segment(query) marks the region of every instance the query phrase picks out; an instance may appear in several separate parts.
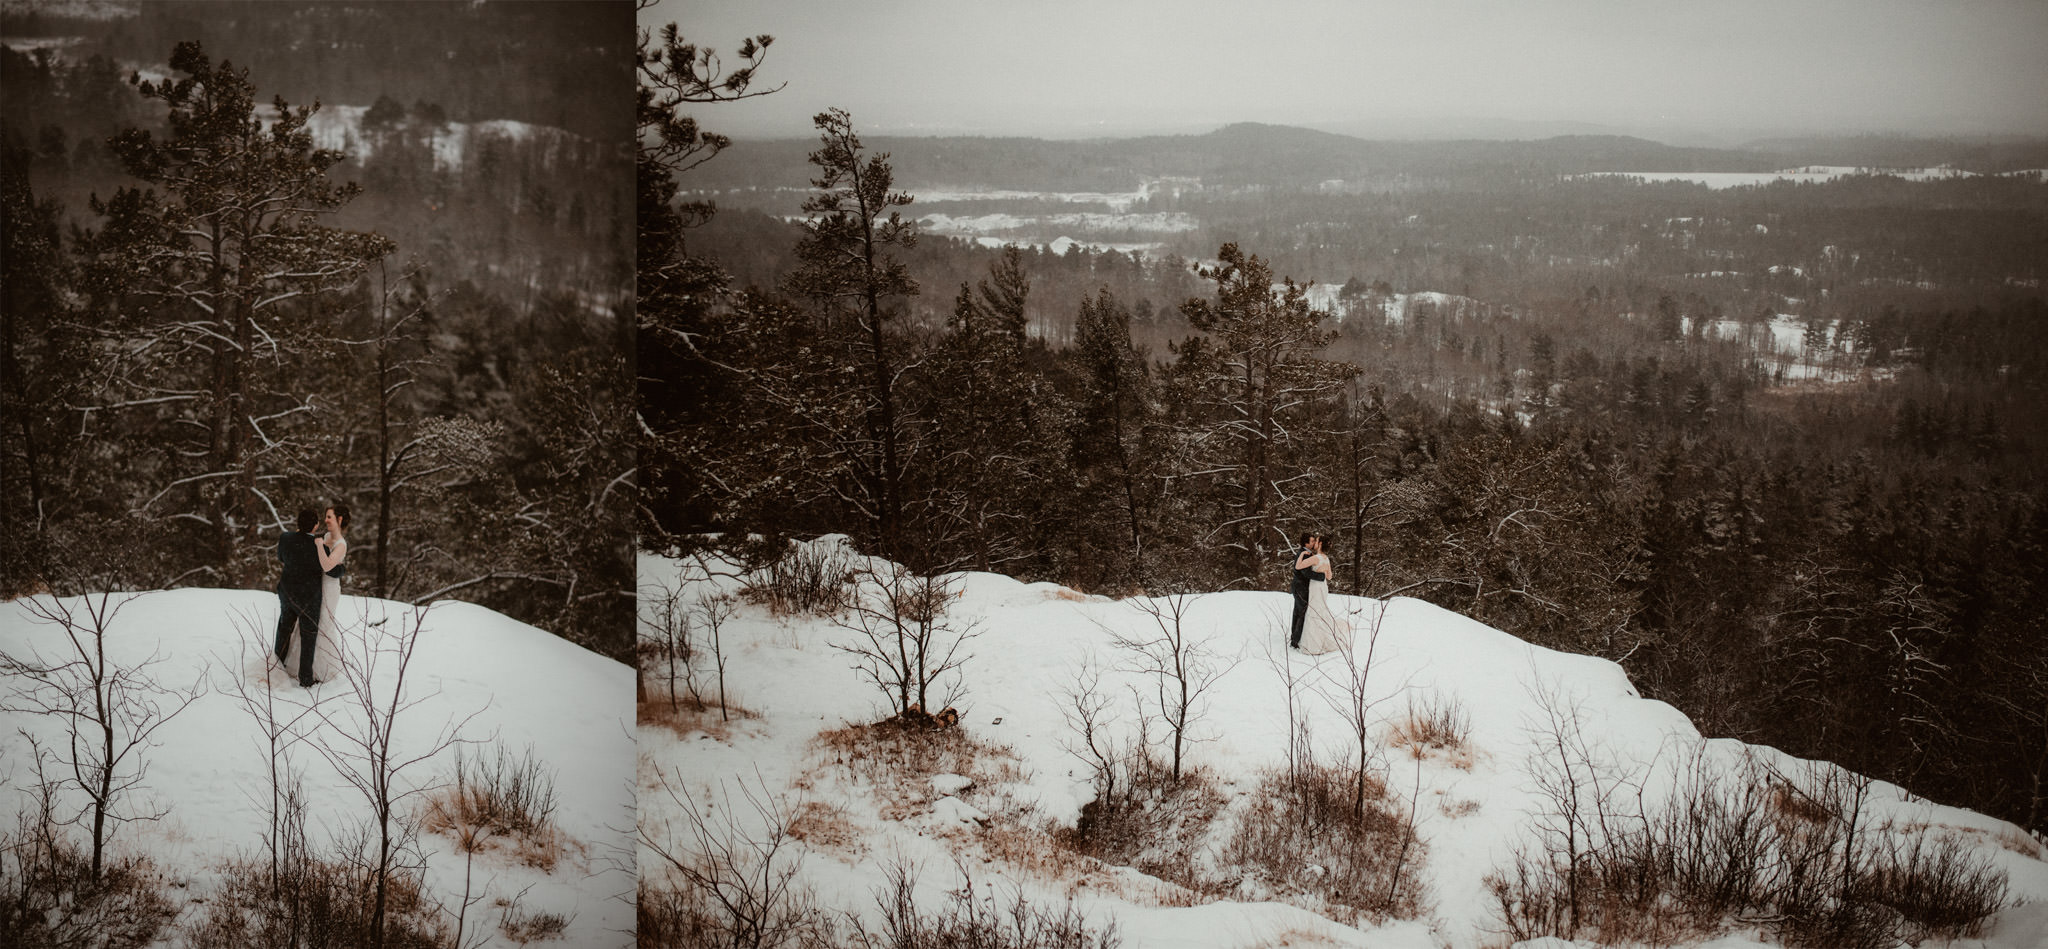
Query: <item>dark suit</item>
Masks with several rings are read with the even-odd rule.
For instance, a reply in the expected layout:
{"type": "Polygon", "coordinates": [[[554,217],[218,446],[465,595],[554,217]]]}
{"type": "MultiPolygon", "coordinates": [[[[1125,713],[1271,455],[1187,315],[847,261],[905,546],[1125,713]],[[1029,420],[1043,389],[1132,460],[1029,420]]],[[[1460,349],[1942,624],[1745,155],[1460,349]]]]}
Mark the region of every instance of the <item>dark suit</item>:
{"type": "Polygon", "coordinates": [[[276,652],[282,664],[287,655],[293,626],[297,625],[300,638],[301,656],[297,674],[302,685],[312,682],[312,661],[318,633],[318,618],[322,604],[322,572],[315,540],[310,533],[292,531],[281,534],[277,553],[282,569],[276,589],[280,600],[280,618],[276,640],[276,652]]]}
{"type": "Polygon", "coordinates": [[[1291,592],[1293,597],[1293,604],[1291,634],[1289,645],[1297,648],[1303,635],[1311,582],[1321,576],[1311,568],[1295,568],[1292,572],[1291,592]]]}

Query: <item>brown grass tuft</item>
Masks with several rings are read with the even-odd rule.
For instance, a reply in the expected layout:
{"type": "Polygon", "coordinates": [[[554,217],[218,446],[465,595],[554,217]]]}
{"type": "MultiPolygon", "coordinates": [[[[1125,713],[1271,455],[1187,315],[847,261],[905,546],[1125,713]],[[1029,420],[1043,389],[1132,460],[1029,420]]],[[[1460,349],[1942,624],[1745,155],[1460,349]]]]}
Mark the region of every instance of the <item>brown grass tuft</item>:
{"type": "Polygon", "coordinates": [[[854,825],[850,816],[841,808],[818,801],[808,801],[800,808],[790,822],[787,835],[820,850],[838,851],[856,858],[863,856],[870,850],[864,841],[865,835],[854,825]]]}
{"type": "Polygon", "coordinates": [[[659,727],[668,729],[680,738],[703,734],[723,742],[730,742],[733,725],[746,720],[760,718],[759,714],[736,703],[721,706],[715,702],[686,697],[675,699],[651,697],[639,703],[636,712],[636,724],[640,727],[659,727]]]}
{"type": "Polygon", "coordinates": [[[1466,747],[1470,726],[1469,715],[1455,696],[1433,693],[1418,704],[1411,696],[1405,718],[1392,727],[1389,742],[1392,746],[1407,748],[1413,757],[1420,759],[1432,752],[1452,753],[1452,763],[1469,771],[1472,757],[1466,747]],[[1460,765],[1458,752],[1464,752],[1460,765]]]}

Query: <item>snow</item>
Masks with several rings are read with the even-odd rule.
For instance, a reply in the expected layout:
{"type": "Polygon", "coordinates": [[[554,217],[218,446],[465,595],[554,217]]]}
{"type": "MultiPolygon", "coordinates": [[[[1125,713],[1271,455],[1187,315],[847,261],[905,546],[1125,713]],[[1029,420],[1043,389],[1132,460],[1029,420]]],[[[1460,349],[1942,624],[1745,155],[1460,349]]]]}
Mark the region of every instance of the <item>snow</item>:
{"type": "MultiPolygon", "coordinates": [[[[549,633],[478,606],[444,600],[425,608],[405,690],[422,702],[398,718],[395,751],[402,756],[426,751],[443,727],[458,727],[461,739],[482,742],[466,755],[490,754],[494,738],[514,753],[530,753],[552,771],[557,805],[552,819],[575,843],[551,873],[526,866],[499,850],[477,855],[475,877],[497,897],[509,897],[530,886],[520,906],[572,917],[562,946],[631,945],[633,770],[633,670],[549,633]]],[[[280,706],[320,698],[338,719],[349,695],[347,681],[328,681],[303,691],[269,656],[277,615],[276,594],[258,591],[181,589],[121,595],[106,637],[109,660],[124,667],[161,655],[149,678],[168,687],[204,682],[209,690],[157,733],[142,786],[147,800],[169,810],[165,821],[124,825],[113,838],[117,851],[144,852],[175,877],[196,881],[186,892],[197,907],[224,858],[254,854],[263,844],[269,800],[268,755],[260,729],[230,688],[237,679],[254,691],[269,688],[280,706]]],[[[369,815],[364,798],[315,750],[302,746],[291,754],[307,782],[311,840],[316,850],[369,815]]],[[[0,712],[0,815],[13,815],[30,800],[33,772],[26,734],[48,741],[60,732],[54,720],[0,712]]],[[[390,601],[344,595],[339,606],[346,640],[369,646],[388,644],[417,608],[390,601]]],[[[46,597],[0,604],[0,650],[19,657],[30,649],[51,657],[64,645],[58,628],[39,619],[31,604],[56,602],[46,597]]],[[[463,894],[463,860],[448,837],[422,832],[421,844],[429,853],[428,887],[451,905],[463,894]]],[[[453,773],[453,753],[442,755],[402,774],[405,788],[439,785],[453,773]]],[[[376,687],[387,690],[394,660],[382,658],[377,666],[376,687]]],[[[488,901],[471,911],[495,923],[498,914],[488,901]]],[[[512,946],[495,932],[490,946],[512,946]]]]}
{"type": "Polygon", "coordinates": [[[1617,177],[1635,178],[1648,183],[1689,182],[1701,184],[1715,190],[1771,184],[1780,181],[1807,183],[1821,183],[1855,175],[1889,175],[1912,181],[1927,181],[1971,176],[1972,173],[1944,165],[1930,168],[1897,169],[1872,167],[1815,165],[1769,172],[1600,172],[1569,176],[1574,178],[1617,177]]]}
{"type": "Polygon", "coordinates": [[[1415,307],[1425,305],[1432,306],[1439,317],[1476,311],[1480,305],[1478,300],[1470,297],[1438,291],[1421,291],[1412,293],[1396,293],[1389,296],[1371,296],[1361,303],[1349,304],[1341,315],[1348,317],[1363,306],[1378,306],[1383,321],[1389,325],[1405,325],[1415,307]]]}
{"type": "MultiPolygon", "coordinates": [[[[858,827],[859,847],[818,847],[805,859],[803,877],[827,906],[858,912],[872,905],[879,862],[894,854],[922,864],[921,901],[958,885],[953,859],[975,866],[975,821],[958,804],[985,813],[1022,802],[1059,824],[1072,826],[1091,797],[1087,770],[1073,754],[1060,700],[1084,661],[1104,670],[1103,693],[1122,696],[1138,679],[1113,669],[1112,637],[1152,622],[1134,604],[986,573],[966,573],[948,615],[979,627],[965,671],[960,726],[972,737],[1014,752],[1019,778],[923,794],[922,814],[899,820],[878,816],[859,787],[821,777],[833,771],[812,741],[819,731],[882,719],[887,705],[831,645],[845,635],[824,618],[776,615],[747,603],[724,630],[733,701],[759,714],[715,735],[650,728],[642,732],[641,820],[657,831],[680,814],[653,778],[659,774],[704,801],[741,784],[842,809],[858,827]]],[[[1367,686],[1389,717],[1404,714],[1408,698],[1454,698],[1470,716],[1467,755],[1389,753],[1388,784],[1403,801],[1416,787],[1428,917],[1361,930],[1279,902],[1214,902],[1188,907],[1158,894],[1173,888],[1126,867],[1075,883],[981,859],[975,883],[1054,902],[1070,895],[1090,920],[1116,919],[1129,947],[1158,947],[1299,944],[1468,948],[1497,944],[1492,899],[1482,879],[1511,856],[1542,804],[1528,765],[1539,744],[1540,691],[1571,701],[1599,753],[1670,786],[1672,765],[1688,747],[1725,766],[1751,754],[1788,772],[1829,767],[1727,739],[1705,740],[1675,707],[1639,697],[1622,668],[1606,660],[1545,649],[1422,601],[1332,595],[1333,608],[1364,628],[1382,618],[1367,686]]],[[[1351,734],[1327,698],[1342,656],[1305,657],[1279,647],[1291,601],[1285,592],[1236,592],[1200,595],[1188,616],[1189,627],[1235,665],[1218,681],[1196,731],[1191,761],[1212,771],[1227,801],[1255,792],[1260,772],[1282,764],[1288,726],[1281,663],[1291,663],[1313,693],[1299,702],[1323,758],[1339,762],[1351,734]]],[[[2010,876],[2010,893],[2020,901],[2048,902],[2048,862],[2015,851],[2028,840],[2017,827],[1985,816],[1912,799],[1881,781],[1871,791],[1876,818],[1946,829],[1976,846],[2010,876]]],[[[740,589],[738,578],[706,574],[698,565],[642,554],[641,588],[681,588],[685,598],[740,589]]],[[[1982,946],[2029,947],[2044,923],[2037,906],[2005,913],[1982,946]]],[[[1755,945],[1738,935],[1713,946],[1755,945]]],[[[844,538],[826,537],[811,544],[841,546],[844,538]]]]}
{"type": "Polygon", "coordinates": [[[940,213],[926,214],[919,220],[925,227],[937,233],[963,235],[989,234],[1046,227],[1096,233],[1120,232],[1183,233],[1195,230],[1199,224],[1193,217],[1182,212],[1104,214],[1092,212],[1029,216],[1001,213],[973,216],[956,216],[940,213]]]}
{"type": "MultiPolygon", "coordinates": [[[[513,120],[488,120],[471,123],[447,122],[433,129],[429,136],[436,172],[461,171],[468,154],[487,139],[498,139],[521,145],[537,141],[547,144],[558,154],[545,155],[544,162],[558,161],[559,148],[578,136],[561,129],[513,120]]],[[[307,130],[318,147],[340,151],[361,162],[373,155],[385,132],[365,133],[362,129],[362,120],[369,106],[323,103],[308,121],[307,130]]],[[[257,108],[264,121],[274,121],[274,108],[264,105],[257,108]]],[[[291,103],[295,108],[303,103],[291,103]]]]}
{"type": "Polygon", "coordinates": [[[1178,197],[1183,191],[1200,189],[1199,180],[1186,178],[1155,178],[1143,180],[1135,190],[1127,192],[1060,192],[972,187],[918,186],[910,189],[919,203],[992,201],[1037,201],[1074,204],[1101,204],[1120,214],[1126,212],[1136,204],[1156,196],[1178,197]]]}

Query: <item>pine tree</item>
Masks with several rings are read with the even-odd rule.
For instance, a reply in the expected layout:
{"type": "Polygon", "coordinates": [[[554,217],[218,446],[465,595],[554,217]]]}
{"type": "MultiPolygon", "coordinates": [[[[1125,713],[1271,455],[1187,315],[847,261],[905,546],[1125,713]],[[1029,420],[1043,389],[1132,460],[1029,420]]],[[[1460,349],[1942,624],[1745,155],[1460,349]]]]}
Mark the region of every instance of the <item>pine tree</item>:
{"type": "Polygon", "coordinates": [[[731,145],[729,137],[706,130],[685,109],[770,95],[781,88],[753,88],[774,37],[765,34],[744,40],[737,51],[740,63],[729,71],[717,51],[688,42],[673,23],[654,36],[642,32],[636,52],[636,302],[640,424],[639,528],[645,542],[681,553],[688,548],[721,543],[732,553],[735,539],[770,530],[758,522],[728,530],[743,510],[760,508],[752,490],[773,474],[751,465],[757,456],[724,450],[734,444],[775,444],[758,430],[768,421],[748,408],[747,358],[742,329],[761,307],[748,307],[729,288],[730,278],[718,262],[689,248],[689,230],[708,221],[717,208],[708,201],[678,201],[682,177],[731,145]]]}
{"type": "Polygon", "coordinates": [[[927,372],[925,392],[932,418],[943,514],[963,534],[965,559],[981,571],[1020,561],[1037,548],[1032,516],[1059,480],[1060,452],[1053,446],[1051,418],[1060,413],[1059,401],[1045,379],[1027,366],[1026,305],[1031,285],[1018,248],[1009,246],[972,290],[963,284],[927,372]]]}
{"type": "Polygon", "coordinates": [[[1270,267],[1259,257],[1243,253],[1234,243],[1219,250],[1220,267],[1206,275],[1218,285],[1216,301],[1191,299],[1180,307],[1192,326],[1207,336],[1191,339],[1177,348],[1195,431],[1192,479],[1210,489],[1218,519],[1207,525],[1206,537],[1228,551],[1226,568],[1237,582],[1264,583],[1263,566],[1291,540],[1280,519],[1286,483],[1302,473],[1286,457],[1308,433],[1289,425],[1315,402],[1331,398],[1358,368],[1314,357],[1336,334],[1319,327],[1328,314],[1309,305],[1305,287],[1288,280],[1276,287],[1270,267]]]}
{"type": "Polygon", "coordinates": [[[1130,310],[1104,287],[1094,298],[1084,298],[1077,316],[1075,354],[1080,362],[1081,396],[1071,456],[1080,481],[1079,495],[1096,501],[1103,516],[1082,518],[1085,524],[1102,526],[1102,533],[1092,535],[1104,552],[1100,559],[1111,566],[1102,580],[1119,585],[1147,583],[1146,561],[1155,555],[1153,533],[1161,484],[1157,470],[1162,450],[1154,443],[1157,413],[1153,403],[1153,386],[1143,354],[1132,344],[1130,310]]]}
{"type": "Polygon", "coordinates": [[[55,199],[37,200],[30,184],[28,151],[9,143],[0,157],[0,253],[6,262],[0,273],[0,426],[0,485],[0,535],[9,539],[0,549],[0,598],[10,598],[40,589],[59,579],[51,527],[75,503],[66,478],[75,426],[64,424],[68,406],[82,403],[92,355],[71,320],[62,288],[71,281],[73,269],[58,239],[61,209],[55,199]]]}
{"type": "Polygon", "coordinates": [[[331,184],[325,173],[345,156],[315,147],[306,126],[317,105],[293,109],[280,97],[273,100],[274,117],[259,117],[248,72],[210,61],[197,42],[177,45],[170,66],[187,78],[138,83],[141,95],[169,107],[169,138],[131,128],[111,143],[129,173],[164,192],[123,189],[92,208],[108,220],[88,245],[95,255],[89,283],[106,306],[109,329],[127,341],[115,408],[160,412],[151,434],[169,447],[167,469],[138,509],[200,523],[206,536],[193,552],[225,582],[249,586],[263,567],[257,534],[266,517],[279,517],[258,476],[288,469],[294,461],[293,423],[314,413],[320,395],[290,370],[291,361],[319,345],[324,328],[319,298],[351,286],[371,262],[391,252],[391,243],[377,234],[342,231],[318,223],[357,195],[357,186],[331,184]]]}
{"type": "Polygon", "coordinates": [[[915,245],[916,228],[895,209],[910,205],[912,196],[893,190],[893,173],[886,154],[866,155],[847,113],[833,108],[813,118],[823,145],[809,157],[820,173],[812,182],[817,191],[802,204],[807,216],[796,252],[801,265],[784,279],[787,290],[814,303],[829,335],[847,347],[848,364],[858,370],[860,380],[843,393],[858,405],[863,429],[847,447],[856,486],[852,501],[863,513],[881,554],[899,563],[912,563],[906,520],[908,470],[916,422],[902,409],[896,373],[905,365],[899,335],[892,330],[904,299],[919,291],[897,253],[915,245]]]}

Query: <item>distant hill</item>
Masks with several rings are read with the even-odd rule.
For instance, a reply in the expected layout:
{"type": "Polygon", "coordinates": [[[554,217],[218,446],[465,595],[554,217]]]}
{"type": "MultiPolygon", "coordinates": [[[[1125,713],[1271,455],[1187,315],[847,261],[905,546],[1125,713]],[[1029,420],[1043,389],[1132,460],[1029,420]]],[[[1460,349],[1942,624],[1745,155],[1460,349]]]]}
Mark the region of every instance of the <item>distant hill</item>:
{"type": "MultiPolygon", "coordinates": [[[[1239,122],[1201,135],[1160,135],[1116,139],[1062,140],[974,137],[865,137],[870,152],[890,153],[899,183],[917,186],[964,186],[1048,190],[1127,190],[1146,177],[1199,177],[1209,186],[1315,187],[1329,182],[1360,186],[1458,182],[1604,171],[1761,171],[1776,168],[1781,158],[1760,151],[1673,147],[1645,139],[1608,135],[1572,135],[1529,141],[1384,141],[1289,126],[1239,122]]],[[[737,142],[727,155],[690,173],[693,188],[803,187],[810,177],[805,157],[816,146],[810,139],[737,142]]]]}

